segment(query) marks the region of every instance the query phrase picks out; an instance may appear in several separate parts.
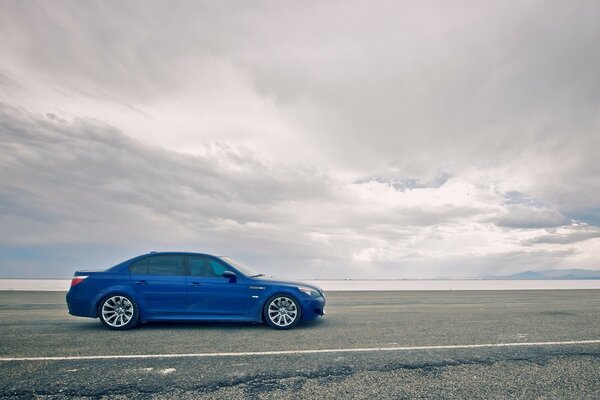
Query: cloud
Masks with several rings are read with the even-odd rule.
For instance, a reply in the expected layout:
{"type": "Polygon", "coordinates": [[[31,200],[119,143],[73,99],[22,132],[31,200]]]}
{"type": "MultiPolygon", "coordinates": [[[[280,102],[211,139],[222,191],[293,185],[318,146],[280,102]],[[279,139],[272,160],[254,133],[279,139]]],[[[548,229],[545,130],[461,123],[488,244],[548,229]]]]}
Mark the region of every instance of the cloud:
{"type": "Polygon", "coordinates": [[[114,128],[92,120],[77,120],[67,123],[53,116],[44,117],[4,106],[1,110],[2,180],[4,184],[3,208],[7,214],[30,218],[37,223],[44,219],[54,222],[64,221],[70,217],[92,223],[108,221],[119,215],[124,218],[129,212],[140,213],[148,211],[162,217],[191,217],[188,223],[202,224],[225,215],[245,223],[254,221],[276,204],[289,198],[300,202],[307,197],[329,196],[326,180],[308,170],[291,170],[281,166],[270,166],[245,149],[221,145],[208,146],[202,155],[182,154],[143,144],[126,136],[114,128]]]}
{"type": "Polygon", "coordinates": [[[193,249],[237,255],[269,271],[298,276],[345,277],[464,275],[546,267],[597,267],[596,231],[600,194],[599,134],[600,59],[595,56],[600,29],[595,5],[528,3],[519,5],[455,3],[416,4],[381,1],[376,8],[352,1],[312,4],[261,3],[257,5],[194,3],[169,4],[147,1],[142,11],[137,4],[104,3],[1,3],[0,18],[0,246],[12,255],[0,258],[0,274],[20,274],[11,269],[20,264],[30,274],[50,268],[53,274],[67,273],[86,251],[102,266],[120,256],[155,249],[193,249]]]}
{"type": "Polygon", "coordinates": [[[416,189],[431,188],[438,188],[445,184],[451,176],[446,173],[442,172],[429,181],[424,181],[412,178],[406,178],[391,176],[377,176],[359,179],[355,183],[364,183],[373,182],[386,183],[395,189],[401,191],[416,189]]]}
{"type": "Polygon", "coordinates": [[[530,229],[562,226],[568,223],[568,220],[562,215],[556,211],[545,208],[520,205],[512,205],[506,207],[506,213],[496,218],[494,222],[499,226],[513,228],[525,228],[530,229]]]}
{"type": "Polygon", "coordinates": [[[538,244],[570,244],[600,237],[600,230],[598,227],[590,226],[584,223],[577,223],[569,226],[564,226],[559,229],[547,230],[548,233],[523,241],[523,244],[530,246],[538,244]]]}

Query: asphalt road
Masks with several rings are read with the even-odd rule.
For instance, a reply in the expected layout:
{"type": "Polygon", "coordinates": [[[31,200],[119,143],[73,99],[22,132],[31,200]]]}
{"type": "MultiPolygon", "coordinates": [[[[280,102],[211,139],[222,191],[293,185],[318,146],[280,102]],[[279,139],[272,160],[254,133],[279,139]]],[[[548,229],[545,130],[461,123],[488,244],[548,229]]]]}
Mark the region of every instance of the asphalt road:
{"type": "Polygon", "coordinates": [[[72,317],[67,314],[63,292],[0,292],[0,359],[0,397],[41,398],[87,397],[92,398],[323,398],[327,399],[346,398],[549,398],[600,398],[600,343],[563,343],[600,339],[600,290],[557,290],[553,291],[351,292],[328,292],[327,316],[319,321],[304,324],[291,331],[274,331],[262,325],[242,324],[147,324],[135,330],[123,332],[108,331],[96,320],[72,317]],[[149,355],[149,358],[122,358],[42,360],[10,360],[11,358],[112,356],[149,355]],[[503,343],[538,343],[535,345],[493,347],[435,347],[503,343]],[[194,356],[175,358],[152,355],[213,353],[211,357],[194,356]],[[274,351],[315,350],[329,350],[321,353],[273,354],[274,351]],[[358,348],[368,350],[363,352],[345,351],[358,348]],[[392,350],[369,350],[385,347],[392,350]]]}

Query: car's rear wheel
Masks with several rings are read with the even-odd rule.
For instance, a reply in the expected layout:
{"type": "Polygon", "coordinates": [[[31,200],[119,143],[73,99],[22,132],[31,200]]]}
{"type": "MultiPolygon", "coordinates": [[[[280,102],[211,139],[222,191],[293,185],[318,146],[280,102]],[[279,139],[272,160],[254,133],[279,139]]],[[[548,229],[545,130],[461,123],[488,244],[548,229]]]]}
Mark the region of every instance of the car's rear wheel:
{"type": "Polygon", "coordinates": [[[99,305],[98,314],[100,319],[104,325],[110,329],[117,330],[124,330],[133,328],[139,323],[139,314],[138,307],[132,299],[124,295],[112,295],[105,298],[99,305]]]}
{"type": "Polygon", "coordinates": [[[301,318],[301,310],[299,304],[293,297],[286,295],[276,295],[268,300],[265,306],[264,312],[266,321],[269,326],[276,329],[288,329],[292,328],[298,324],[301,318]]]}

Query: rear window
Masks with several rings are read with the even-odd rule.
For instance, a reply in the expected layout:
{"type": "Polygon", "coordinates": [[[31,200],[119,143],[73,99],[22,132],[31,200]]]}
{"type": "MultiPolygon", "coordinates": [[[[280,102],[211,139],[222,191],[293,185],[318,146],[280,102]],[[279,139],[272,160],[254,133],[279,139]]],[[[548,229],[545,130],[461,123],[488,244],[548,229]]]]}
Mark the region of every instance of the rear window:
{"type": "Polygon", "coordinates": [[[185,275],[185,270],[183,261],[183,257],[178,255],[161,255],[149,257],[148,272],[149,275],[185,275]]]}
{"type": "Polygon", "coordinates": [[[143,258],[134,262],[130,265],[129,270],[131,275],[185,275],[185,269],[182,256],[174,255],[158,255],[143,258]]]}

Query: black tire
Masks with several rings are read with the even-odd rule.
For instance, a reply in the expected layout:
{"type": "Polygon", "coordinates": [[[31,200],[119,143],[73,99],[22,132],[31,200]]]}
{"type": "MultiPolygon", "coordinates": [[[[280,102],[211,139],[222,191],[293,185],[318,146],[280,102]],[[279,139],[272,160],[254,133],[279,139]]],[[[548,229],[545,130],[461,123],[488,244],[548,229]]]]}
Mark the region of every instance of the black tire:
{"type": "Polygon", "coordinates": [[[290,329],[294,327],[300,322],[302,315],[301,308],[297,300],[293,296],[285,294],[279,294],[271,297],[265,304],[263,311],[265,322],[272,328],[282,330],[290,329]]]}
{"type": "Polygon", "coordinates": [[[105,297],[99,304],[97,314],[102,323],[108,328],[112,330],[126,330],[131,329],[138,325],[139,321],[139,310],[137,305],[133,299],[127,295],[117,294],[113,294],[105,297]]]}

